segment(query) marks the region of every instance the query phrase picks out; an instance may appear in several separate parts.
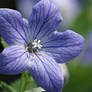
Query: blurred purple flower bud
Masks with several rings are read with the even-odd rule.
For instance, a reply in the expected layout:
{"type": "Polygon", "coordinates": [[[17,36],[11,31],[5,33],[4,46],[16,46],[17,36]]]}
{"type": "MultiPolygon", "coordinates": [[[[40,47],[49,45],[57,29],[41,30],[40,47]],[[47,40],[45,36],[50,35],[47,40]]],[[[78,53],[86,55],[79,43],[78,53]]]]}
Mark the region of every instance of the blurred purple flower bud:
{"type": "Polygon", "coordinates": [[[81,55],[80,59],[80,63],[85,64],[83,65],[88,65],[92,66],[92,31],[90,32],[89,32],[86,38],[87,38],[85,47],[83,53],[81,55]]]}

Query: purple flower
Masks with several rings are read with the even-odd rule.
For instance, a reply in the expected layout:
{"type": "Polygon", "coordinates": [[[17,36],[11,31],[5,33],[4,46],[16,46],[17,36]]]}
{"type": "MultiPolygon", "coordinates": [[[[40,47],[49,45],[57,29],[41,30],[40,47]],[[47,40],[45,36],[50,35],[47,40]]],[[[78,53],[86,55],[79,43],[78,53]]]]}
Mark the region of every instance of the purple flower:
{"type": "Polygon", "coordinates": [[[17,11],[9,9],[1,9],[0,12],[0,33],[7,44],[11,45],[13,46],[10,46],[4,49],[4,50],[0,55],[0,73],[5,74],[18,74],[27,70],[29,70],[30,73],[33,77],[36,82],[43,88],[49,92],[60,92],[62,88],[63,84],[63,75],[59,66],[58,63],[63,63],[73,59],[74,58],[79,55],[83,47],[84,40],[82,36],[70,30],[63,32],[55,32],[58,27],[60,23],[62,18],[60,12],[57,7],[53,4],[51,0],[42,0],[34,6],[33,9],[32,13],[29,18],[28,21],[26,19],[22,18],[21,14],[17,11]]]}
{"type": "MultiPolygon", "coordinates": [[[[52,0],[59,8],[62,13],[63,19],[64,17],[64,20],[61,26],[64,27],[66,27],[70,25],[79,14],[80,8],[80,6],[78,0],[52,0]]],[[[32,10],[32,7],[38,2],[42,0],[17,0],[17,1],[16,5],[18,10],[20,10],[25,17],[28,17],[32,10]]]]}
{"type": "Polygon", "coordinates": [[[80,63],[81,63],[85,65],[91,65],[92,67],[92,31],[90,32],[89,32],[86,38],[87,38],[87,39],[86,43],[85,48],[80,58],[80,63]]]}

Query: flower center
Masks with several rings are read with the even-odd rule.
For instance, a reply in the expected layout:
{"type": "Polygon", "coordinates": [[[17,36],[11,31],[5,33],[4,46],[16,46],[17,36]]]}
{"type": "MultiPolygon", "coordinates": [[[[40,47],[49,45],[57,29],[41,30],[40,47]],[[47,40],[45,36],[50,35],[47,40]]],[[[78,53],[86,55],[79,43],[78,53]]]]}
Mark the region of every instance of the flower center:
{"type": "Polygon", "coordinates": [[[40,44],[40,40],[35,39],[37,40],[32,41],[28,44],[26,48],[30,53],[34,53],[38,51],[38,49],[41,49],[42,45],[40,44]]]}

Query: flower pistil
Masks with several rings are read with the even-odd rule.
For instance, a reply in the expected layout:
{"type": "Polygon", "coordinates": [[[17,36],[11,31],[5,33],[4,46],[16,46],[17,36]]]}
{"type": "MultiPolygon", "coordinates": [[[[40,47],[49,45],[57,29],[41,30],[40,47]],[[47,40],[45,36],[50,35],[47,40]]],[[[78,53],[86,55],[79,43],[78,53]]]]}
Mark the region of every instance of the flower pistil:
{"type": "Polygon", "coordinates": [[[42,45],[40,44],[40,40],[35,39],[34,41],[29,41],[31,42],[27,45],[26,50],[30,52],[30,53],[34,53],[38,51],[38,49],[41,49],[42,45]]]}

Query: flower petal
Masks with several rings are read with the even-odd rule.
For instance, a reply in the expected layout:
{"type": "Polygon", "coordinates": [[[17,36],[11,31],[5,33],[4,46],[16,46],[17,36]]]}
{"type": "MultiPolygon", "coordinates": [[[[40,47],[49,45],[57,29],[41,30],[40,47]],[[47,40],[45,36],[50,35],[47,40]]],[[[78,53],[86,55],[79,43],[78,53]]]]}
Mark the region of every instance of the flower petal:
{"type": "Polygon", "coordinates": [[[31,67],[30,69],[30,73],[38,84],[39,85],[47,91],[50,92],[60,92],[62,88],[63,84],[63,75],[60,68],[56,62],[55,62],[53,58],[49,56],[44,53],[40,53],[42,54],[36,56],[35,59],[34,63],[31,67]]]}
{"type": "Polygon", "coordinates": [[[0,33],[3,37],[6,42],[10,45],[17,45],[15,44],[19,45],[22,44],[20,45],[25,45],[27,42],[27,37],[29,33],[28,32],[28,25],[22,17],[21,15],[18,11],[10,9],[0,9],[0,33]]]}
{"type": "Polygon", "coordinates": [[[30,64],[31,64],[28,58],[29,53],[25,51],[26,50],[22,47],[16,46],[10,46],[12,47],[8,47],[4,49],[4,50],[0,55],[0,73],[3,74],[18,74],[25,71],[29,68],[30,64]]]}
{"type": "Polygon", "coordinates": [[[32,38],[30,38],[34,40],[35,39],[39,39],[46,36],[47,35],[48,35],[52,32],[57,30],[55,29],[57,29],[59,24],[60,24],[62,18],[59,10],[52,2],[51,0],[40,0],[42,1],[38,1],[40,2],[36,4],[33,8],[31,16],[29,18],[29,22],[30,30],[32,34],[31,35],[32,38]]]}
{"type": "Polygon", "coordinates": [[[69,78],[69,74],[68,69],[66,65],[67,64],[59,64],[60,67],[62,71],[64,78],[64,84],[65,86],[68,82],[69,78]]]}
{"type": "Polygon", "coordinates": [[[54,58],[54,60],[55,58],[57,62],[60,63],[66,62],[71,60],[77,56],[79,55],[83,48],[84,44],[84,40],[82,36],[70,30],[63,32],[58,32],[53,34],[52,36],[48,37],[49,38],[45,40],[48,40],[43,43],[43,47],[42,47],[45,52],[48,52],[48,54],[53,56],[54,58]]]}
{"type": "Polygon", "coordinates": [[[22,14],[27,18],[30,14],[32,12],[32,8],[36,3],[40,1],[41,0],[16,0],[16,6],[17,4],[16,8],[20,11],[21,11],[22,14]],[[24,8],[24,6],[25,6],[25,7],[24,8]]]}

